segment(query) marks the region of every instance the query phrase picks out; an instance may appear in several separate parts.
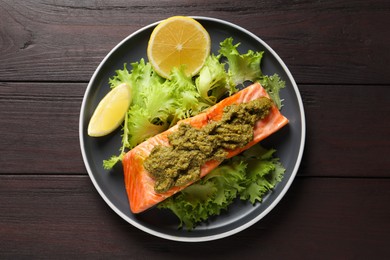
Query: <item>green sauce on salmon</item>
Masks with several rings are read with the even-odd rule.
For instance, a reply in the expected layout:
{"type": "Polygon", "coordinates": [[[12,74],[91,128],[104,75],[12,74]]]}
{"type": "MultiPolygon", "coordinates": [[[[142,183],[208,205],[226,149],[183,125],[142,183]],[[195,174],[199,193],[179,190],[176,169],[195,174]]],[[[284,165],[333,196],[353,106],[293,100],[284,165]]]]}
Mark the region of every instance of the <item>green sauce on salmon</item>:
{"type": "Polygon", "coordinates": [[[199,129],[195,128],[188,124],[180,124],[178,130],[168,136],[170,146],[165,146],[159,145],[154,148],[144,162],[144,167],[151,175],[155,180],[155,184],[154,188],[157,193],[163,193],[175,186],[183,186],[200,178],[201,166],[208,161],[215,160],[222,161],[226,158],[228,151],[243,147],[253,140],[253,130],[256,122],[264,118],[268,115],[273,104],[271,100],[265,97],[261,97],[250,102],[230,105],[224,108],[221,120],[211,122],[199,129]]]}

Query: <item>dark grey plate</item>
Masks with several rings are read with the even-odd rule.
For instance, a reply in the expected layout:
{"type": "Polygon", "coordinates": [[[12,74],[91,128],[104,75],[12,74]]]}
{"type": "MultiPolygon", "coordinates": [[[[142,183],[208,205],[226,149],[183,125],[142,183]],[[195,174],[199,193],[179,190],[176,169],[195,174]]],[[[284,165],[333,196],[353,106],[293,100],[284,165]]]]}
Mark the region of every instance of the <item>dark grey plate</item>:
{"type": "Polygon", "coordinates": [[[285,176],[272,192],[267,195],[262,203],[252,204],[240,201],[236,201],[227,212],[216,217],[210,218],[208,222],[201,225],[191,232],[178,229],[178,220],[172,213],[154,208],[135,216],[130,211],[125,189],[122,170],[120,165],[110,172],[102,169],[102,161],[113,155],[118,155],[121,144],[121,133],[119,129],[108,136],[100,138],[92,138],[87,135],[87,128],[89,120],[98,103],[109,90],[108,80],[115,74],[115,70],[123,68],[123,64],[127,63],[130,70],[130,64],[143,58],[147,59],[146,53],[147,43],[151,33],[157,23],[149,25],[130,35],[116,46],[103,60],[94,73],[86,90],[81,109],[79,129],[79,134],[82,154],[85,165],[89,175],[98,192],[110,207],[125,220],[136,227],[153,235],[172,240],[192,242],[214,240],[232,235],[249,227],[265,216],[270,210],[274,208],[288,190],[297,172],[302,157],[305,139],[305,120],[302,102],[298,88],[287,67],[279,57],[268,45],[255,35],[244,29],[231,23],[213,18],[201,17],[194,17],[204,26],[211,36],[212,46],[212,52],[216,53],[219,48],[219,42],[229,37],[233,37],[235,43],[241,42],[239,49],[242,53],[250,49],[256,51],[265,51],[262,63],[262,72],[269,75],[276,73],[286,82],[286,88],[281,91],[281,96],[284,100],[282,112],[290,121],[289,125],[262,142],[263,146],[277,149],[277,154],[286,169],[285,176]]]}

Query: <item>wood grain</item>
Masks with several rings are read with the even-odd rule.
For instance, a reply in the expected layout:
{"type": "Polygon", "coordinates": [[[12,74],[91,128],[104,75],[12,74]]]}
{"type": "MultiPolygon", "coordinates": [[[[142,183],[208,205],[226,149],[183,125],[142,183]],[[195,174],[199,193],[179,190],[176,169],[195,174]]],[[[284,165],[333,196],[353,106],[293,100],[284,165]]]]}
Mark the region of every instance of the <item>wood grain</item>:
{"type": "Polygon", "coordinates": [[[351,85],[347,86],[333,85],[300,85],[306,115],[307,133],[305,150],[303,162],[299,173],[306,176],[340,176],[390,177],[390,163],[387,158],[390,153],[390,107],[390,86],[363,86],[351,85]]]}
{"type": "Polygon", "coordinates": [[[213,17],[227,20],[245,28],[262,38],[280,55],[292,72],[298,83],[355,84],[390,84],[390,76],[387,66],[390,62],[390,53],[388,49],[390,42],[390,32],[387,28],[390,11],[389,1],[378,0],[372,1],[256,1],[226,1],[222,0],[210,1],[157,1],[152,0],[103,2],[99,1],[86,1],[76,4],[72,1],[18,1],[2,0],[0,6],[0,81],[88,81],[96,67],[107,53],[124,38],[142,27],[173,15],[196,15],[213,17]]]}
{"type": "Polygon", "coordinates": [[[390,220],[390,138],[390,69],[390,32],[389,28],[390,2],[386,0],[360,1],[353,0],[337,1],[244,0],[240,1],[216,0],[162,0],[69,1],[0,0],[0,259],[112,259],[263,259],[390,259],[390,220]],[[206,243],[180,243],[164,240],[145,233],[127,223],[111,209],[98,194],[87,174],[81,156],[78,134],[80,108],[87,83],[98,65],[108,52],[123,39],[140,28],[173,15],[192,15],[213,17],[229,21],[245,28],[260,37],[276,51],[289,68],[297,82],[302,96],[306,115],[307,135],[304,156],[296,179],[284,198],[265,218],[251,227],[231,237],[206,243]]]}
{"type": "Polygon", "coordinates": [[[387,244],[390,238],[390,233],[382,230],[390,230],[390,206],[390,179],[354,179],[350,180],[337,178],[298,178],[279,205],[262,220],[246,230],[226,239],[203,243],[180,243],[164,240],[140,231],[124,221],[109,208],[99,196],[87,176],[50,177],[38,176],[0,176],[0,205],[8,210],[0,210],[1,249],[0,258],[72,258],[121,258],[129,255],[133,259],[180,259],[184,256],[190,259],[208,258],[219,259],[252,259],[254,255],[275,259],[298,259],[315,257],[321,259],[369,259],[389,255],[390,250],[387,244]]]}
{"type": "Polygon", "coordinates": [[[80,108],[86,84],[48,83],[0,83],[0,131],[2,135],[0,142],[0,172],[13,173],[81,173],[86,171],[82,162],[78,134],[78,127],[80,108]]]}

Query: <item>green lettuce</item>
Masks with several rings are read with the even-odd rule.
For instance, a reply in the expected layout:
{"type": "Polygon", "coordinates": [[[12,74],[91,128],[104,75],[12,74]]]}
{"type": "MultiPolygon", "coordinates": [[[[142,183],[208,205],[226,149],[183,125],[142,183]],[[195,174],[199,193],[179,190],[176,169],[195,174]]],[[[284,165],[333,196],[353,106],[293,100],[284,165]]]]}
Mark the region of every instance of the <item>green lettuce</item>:
{"type": "MultiPolygon", "coordinates": [[[[248,51],[242,55],[238,50],[240,43],[233,44],[233,38],[228,38],[220,43],[219,56],[211,54],[198,74],[193,77],[189,77],[185,75],[183,68],[173,68],[170,79],[164,79],[157,74],[149,63],[142,59],[138,62],[131,63],[131,70],[128,69],[126,63],[109,81],[110,88],[114,88],[121,84],[126,83],[131,86],[133,97],[132,103],[125,117],[122,130],[122,146],[119,151],[119,155],[114,155],[110,158],[103,161],[103,168],[110,169],[122,160],[126,152],[150,137],[162,132],[177,123],[179,120],[193,116],[215,104],[225,97],[235,93],[246,82],[260,82],[279,109],[283,106],[279,94],[280,90],[285,87],[285,83],[277,74],[270,76],[262,74],[261,67],[263,52],[248,51]]],[[[276,151],[272,149],[265,149],[258,144],[238,155],[225,161],[202,179],[159,204],[158,208],[171,210],[180,220],[179,227],[186,228],[190,230],[211,217],[224,213],[235,200],[244,200],[252,204],[261,202],[266,194],[273,189],[277,183],[281,181],[285,170],[278,158],[274,156],[276,151]]]]}
{"type": "Polygon", "coordinates": [[[122,69],[116,71],[116,75],[109,79],[110,87],[114,88],[122,83],[128,83],[131,87],[133,97],[132,102],[125,118],[126,119],[123,125],[122,146],[119,155],[115,155],[108,159],[103,161],[103,168],[110,169],[117,163],[122,160],[124,153],[150,137],[162,132],[177,123],[179,120],[193,116],[199,113],[211,105],[200,97],[201,95],[195,85],[195,80],[185,75],[184,68],[173,68],[171,75],[170,80],[164,79],[157,74],[149,63],[145,63],[144,58],[139,61],[131,64],[132,70],[128,71],[126,63],[122,69]]]}
{"type": "Polygon", "coordinates": [[[274,188],[277,183],[282,179],[285,169],[278,158],[274,157],[275,149],[268,150],[259,145],[255,145],[243,153],[226,161],[203,178],[180,192],[160,203],[157,208],[169,209],[177,216],[180,221],[179,227],[184,227],[191,231],[194,228],[200,223],[207,220],[209,217],[218,215],[227,210],[229,206],[237,199],[248,200],[253,204],[257,202],[261,202],[265,194],[274,188]]]}
{"type": "Polygon", "coordinates": [[[166,89],[170,92],[170,98],[173,102],[169,112],[171,116],[170,121],[170,126],[172,126],[178,122],[176,121],[196,115],[204,109],[208,107],[208,105],[200,101],[200,96],[193,81],[191,77],[186,76],[184,71],[184,67],[181,68],[173,68],[171,74],[170,79],[165,82],[162,87],[166,89]]]}
{"type": "Polygon", "coordinates": [[[195,84],[201,99],[203,101],[210,105],[216,104],[222,97],[228,93],[230,95],[237,90],[229,84],[229,77],[225,69],[225,64],[220,62],[218,57],[212,54],[206,59],[205,64],[200,71],[198,76],[195,80],[195,84]]]}
{"type": "Polygon", "coordinates": [[[131,63],[131,70],[124,64],[123,69],[117,70],[115,75],[109,79],[110,88],[114,88],[123,83],[130,84],[133,98],[131,105],[126,115],[122,130],[122,144],[119,155],[114,155],[110,158],[102,162],[105,169],[110,169],[123,158],[124,153],[150,137],[164,131],[175,124],[180,120],[197,114],[220,101],[221,99],[238,91],[237,86],[243,85],[244,81],[260,82],[278,107],[282,107],[279,92],[284,86],[284,82],[276,75],[271,76],[263,75],[261,69],[261,61],[263,52],[257,52],[249,51],[243,55],[238,51],[239,43],[234,45],[232,38],[228,38],[220,43],[219,56],[211,54],[198,74],[191,78],[185,75],[183,68],[173,68],[170,80],[162,78],[155,72],[150,63],[142,59],[138,62],[131,63]]]}
{"type": "Polygon", "coordinates": [[[263,52],[255,52],[250,50],[245,54],[241,54],[237,49],[240,43],[233,45],[233,38],[228,38],[220,43],[220,48],[219,53],[223,56],[227,58],[228,64],[228,74],[230,78],[230,84],[235,86],[241,84],[246,81],[250,81],[255,82],[262,78],[262,73],[260,64],[263,56],[263,52]]]}
{"type": "Polygon", "coordinates": [[[233,45],[233,38],[228,38],[220,43],[220,47],[219,54],[227,59],[229,81],[231,86],[236,86],[242,84],[246,81],[259,82],[265,89],[271,98],[280,110],[282,106],[282,101],[279,94],[280,90],[285,87],[285,82],[281,80],[277,74],[270,76],[263,74],[261,68],[261,62],[264,52],[255,52],[251,50],[244,54],[241,54],[238,50],[240,43],[233,45]]]}
{"type": "Polygon", "coordinates": [[[282,101],[280,97],[280,90],[285,87],[285,81],[281,80],[281,78],[276,74],[275,74],[271,76],[263,76],[260,80],[261,85],[265,88],[267,92],[276,105],[277,105],[278,109],[281,109],[282,105],[282,101]]]}

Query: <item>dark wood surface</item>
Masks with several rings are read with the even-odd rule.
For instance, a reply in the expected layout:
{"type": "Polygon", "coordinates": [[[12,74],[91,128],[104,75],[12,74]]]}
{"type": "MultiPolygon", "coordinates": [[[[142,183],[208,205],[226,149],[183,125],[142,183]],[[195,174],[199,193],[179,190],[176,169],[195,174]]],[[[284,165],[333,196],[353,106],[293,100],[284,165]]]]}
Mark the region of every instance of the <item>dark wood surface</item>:
{"type": "Polygon", "coordinates": [[[70,1],[0,1],[0,258],[80,258],[173,259],[211,257],[218,259],[390,259],[390,69],[390,1],[225,1],[221,0],[195,1],[70,1]],[[82,160],[78,136],[78,124],[81,102],[90,77],[104,56],[121,40],[138,29],[153,22],[178,14],[208,16],[223,19],[240,25],[266,41],[283,59],[291,71],[301,92],[307,118],[307,136],[304,156],[296,180],[279,205],[255,225],[233,236],[216,241],[201,243],[180,243],[161,239],[142,232],[121,219],[100,197],[89,178],[82,160]]]}

